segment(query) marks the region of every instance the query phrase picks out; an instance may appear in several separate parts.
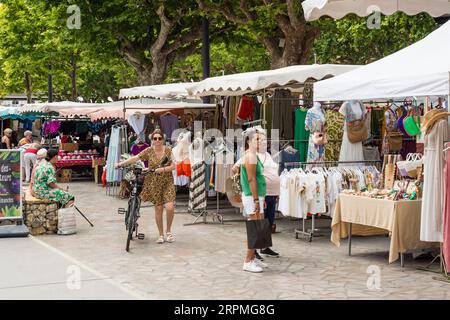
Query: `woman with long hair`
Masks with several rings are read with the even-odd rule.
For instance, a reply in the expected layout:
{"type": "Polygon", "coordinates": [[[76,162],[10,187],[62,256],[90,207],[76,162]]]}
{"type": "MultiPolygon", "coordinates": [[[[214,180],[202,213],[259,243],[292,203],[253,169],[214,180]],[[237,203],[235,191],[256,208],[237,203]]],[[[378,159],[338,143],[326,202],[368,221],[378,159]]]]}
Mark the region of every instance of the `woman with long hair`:
{"type": "Polygon", "coordinates": [[[147,174],[144,181],[143,189],[140,196],[143,201],[149,201],[155,205],[155,218],[159,233],[159,237],[156,242],[159,244],[166,242],[173,242],[175,239],[172,232],[172,227],[174,216],[174,203],[176,195],[172,172],[176,168],[172,158],[172,150],[164,145],[164,137],[161,131],[157,128],[150,136],[152,143],[151,147],[144,150],[137,155],[117,164],[116,168],[124,167],[135,163],[140,160],[148,162],[148,170],[156,169],[154,173],[147,174]],[[163,216],[164,206],[166,210],[166,216],[167,222],[165,235],[164,233],[163,216]]]}

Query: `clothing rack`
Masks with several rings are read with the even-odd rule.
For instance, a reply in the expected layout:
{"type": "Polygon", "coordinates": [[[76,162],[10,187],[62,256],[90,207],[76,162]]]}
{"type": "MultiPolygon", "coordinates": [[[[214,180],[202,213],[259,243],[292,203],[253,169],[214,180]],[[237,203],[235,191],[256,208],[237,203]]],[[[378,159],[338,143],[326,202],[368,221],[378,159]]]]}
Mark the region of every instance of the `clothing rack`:
{"type": "Polygon", "coordinates": [[[253,125],[257,123],[260,123],[264,125],[267,124],[267,121],[263,119],[258,119],[260,120],[248,121],[250,122],[245,122],[241,125],[253,125]]]}
{"type": "Polygon", "coordinates": [[[360,160],[358,161],[333,161],[313,162],[287,162],[283,164],[286,166],[292,166],[299,165],[297,166],[310,165],[314,165],[321,166],[328,165],[349,164],[362,164],[360,163],[368,164],[373,163],[371,164],[383,162],[380,160],[360,160]]]}
{"type": "MultiPolygon", "coordinates": [[[[363,160],[359,161],[335,161],[313,162],[288,162],[284,163],[284,166],[303,166],[307,165],[322,166],[333,166],[341,164],[372,164],[381,163],[381,160],[363,160]]],[[[307,231],[306,226],[305,218],[302,219],[302,228],[300,229],[296,228],[294,232],[297,240],[299,236],[306,236],[311,243],[314,237],[319,237],[325,235],[318,233],[322,230],[315,228],[315,214],[311,214],[311,228],[307,231]]]]}

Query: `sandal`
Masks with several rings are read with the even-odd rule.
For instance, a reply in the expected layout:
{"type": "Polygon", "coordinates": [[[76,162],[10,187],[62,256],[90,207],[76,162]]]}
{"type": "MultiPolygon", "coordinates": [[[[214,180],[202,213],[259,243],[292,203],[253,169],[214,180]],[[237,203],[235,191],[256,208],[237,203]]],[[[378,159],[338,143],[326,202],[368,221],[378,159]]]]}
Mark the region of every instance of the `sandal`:
{"type": "Polygon", "coordinates": [[[166,241],[169,243],[171,243],[175,241],[175,239],[172,233],[171,232],[167,232],[166,235],[166,241]]]}
{"type": "Polygon", "coordinates": [[[161,236],[157,239],[156,243],[159,244],[163,244],[165,241],[163,236],[161,236]]]}

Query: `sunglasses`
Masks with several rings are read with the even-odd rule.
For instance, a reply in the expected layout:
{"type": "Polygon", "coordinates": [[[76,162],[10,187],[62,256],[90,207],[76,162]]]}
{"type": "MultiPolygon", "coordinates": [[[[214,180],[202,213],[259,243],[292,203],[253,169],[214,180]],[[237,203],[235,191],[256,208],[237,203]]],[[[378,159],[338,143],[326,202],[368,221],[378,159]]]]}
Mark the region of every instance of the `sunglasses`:
{"type": "Polygon", "coordinates": [[[161,137],[153,137],[153,141],[161,141],[164,139],[161,137]]]}

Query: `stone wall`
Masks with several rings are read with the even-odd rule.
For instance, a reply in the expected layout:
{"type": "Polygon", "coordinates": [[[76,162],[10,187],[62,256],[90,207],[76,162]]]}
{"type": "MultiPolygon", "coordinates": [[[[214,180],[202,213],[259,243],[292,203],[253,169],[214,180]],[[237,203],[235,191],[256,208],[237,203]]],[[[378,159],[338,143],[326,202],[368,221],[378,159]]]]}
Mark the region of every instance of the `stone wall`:
{"type": "Polygon", "coordinates": [[[23,204],[24,214],[24,221],[29,230],[32,235],[53,234],[57,232],[58,220],[58,209],[56,203],[47,203],[27,202],[23,204]]]}

